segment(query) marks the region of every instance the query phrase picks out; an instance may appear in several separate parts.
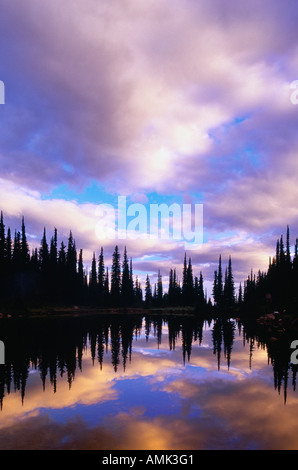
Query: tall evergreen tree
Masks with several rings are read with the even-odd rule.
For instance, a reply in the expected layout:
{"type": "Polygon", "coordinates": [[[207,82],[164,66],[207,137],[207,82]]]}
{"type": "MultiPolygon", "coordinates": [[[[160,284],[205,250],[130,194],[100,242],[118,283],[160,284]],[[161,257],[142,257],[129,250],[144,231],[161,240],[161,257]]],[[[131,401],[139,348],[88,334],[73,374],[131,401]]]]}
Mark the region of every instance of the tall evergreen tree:
{"type": "Polygon", "coordinates": [[[58,257],[58,253],[57,242],[58,244],[57,237],[57,230],[55,227],[54,232],[54,234],[51,239],[50,244],[50,248],[49,259],[52,270],[55,271],[57,265],[58,257]]]}
{"type": "Polygon", "coordinates": [[[5,256],[6,265],[9,269],[11,262],[12,258],[12,254],[13,250],[12,245],[11,230],[8,226],[7,233],[5,244],[5,252],[4,256],[5,256]]]}
{"type": "Polygon", "coordinates": [[[173,269],[170,269],[169,277],[169,281],[168,294],[167,301],[169,305],[174,305],[175,292],[174,289],[174,278],[173,280],[174,275],[173,273],[173,269]]]}
{"type": "Polygon", "coordinates": [[[6,258],[6,254],[5,250],[6,246],[5,227],[3,217],[3,213],[1,210],[0,223],[0,299],[3,299],[4,292],[6,288],[5,283],[5,272],[7,268],[6,258]]]}
{"type": "Polygon", "coordinates": [[[185,252],[183,268],[182,281],[182,302],[185,306],[187,303],[187,293],[188,283],[187,285],[188,278],[188,274],[187,263],[186,254],[185,252]]]}
{"type": "Polygon", "coordinates": [[[78,271],[78,275],[77,290],[79,304],[85,301],[85,276],[83,260],[83,251],[81,248],[79,252],[78,271]]]}
{"type": "Polygon", "coordinates": [[[66,246],[62,239],[58,255],[57,276],[57,282],[58,290],[57,294],[60,301],[65,301],[67,283],[66,280],[66,275],[67,271],[66,266],[66,246]]]}
{"type": "Polygon", "coordinates": [[[160,270],[158,272],[157,289],[157,302],[159,306],[161,306],[163,301],[163,289],[162,276],[160,270]]]}
{"type": "Polygon", "coordinates": [[[106,307],[110,306],[110,293],[109,276],[109,270],[107,266],[106,270],[104,282],[104,306],[106,306],[106,307]]]}
{"type": "Polygon", "coordinates": [[[122,267],[121,291],[121,303],[124,307],[128,306],[132,299],[130,297],[131,293],[131,289],[130,272],[128,260],[126,247],[125,246],[124,251],[122,267]]]}
{"type": "Polygon", "coordinates": [[[26,231],[25,226],[24,217],[22,217],[21,239],[21,260],[23,268],[24,268],[27,266],[28,266],[30,259],[30,255],[29,248],[26,235],[26,231]]]}
{"type": "Polygon", "coordinates": [[[214,272],[213,294],[214,300],[214,301],[217,307],[221,308],[223,303],[223,286],[222,267],[222,263],[221,256],[220,254],[219,259],[218,270],[214,272]]]}
{"type": "Polygon", "coordinates": [[[114,306],[119,306],[120,304],[121,288],[121,277],[120,256],[119,249],[117,245],[116,246],[113,253],[112,260],[111,284],[111,291],[110,293],[111,301],[114,306]]]}
{"type": "Polygon", "coordinates": [[[152,289],[149,276],[148,273],[146,277],[145,292],[145,302],[147,306],[151,305],[152,303],[153,298],[152,295],[152,289]]]}
{"type": "Polygon", "coordinates": [[[98,264],[98,297],[99,305],[103,307],[104,301],[105,279],[105,267],[104,260],[103,247],[101,247],[98,264]]]}
{"type": "Polygon", "coordinates": [[[238,304],[240,304],[244,301],[243,300],[242,285],[240,281],[239,289],[238,298],[238,304]]]}
{"type": "Polygon", "coordinates": [[[186,285],[186,304],[191,305],[193,305],[194,299],[194,283],[192,265],[191,258],[189,258],[188,267],[187,265],[186,285]]]}
{"type": "Polygon", "coordinates": [[[70,231],[68,239],[68,244],[66,256],[66,287],[68,302],[73,303],[76,298],[76,292],[73,287],[76,285],[77,275],[77,256],[76,245],[75,241],[73,237],[72,231],[70,231]]]}
{"type": "Polygon", "coordinates": [[[232,270],[232,264],[231,257],[230,255],[229,260],[228,267],[226,271],[225,279],[224,292],[224,303],[226,308],[229,309],[233,307],[235,302],[235,293],[234,280],[232,270]]]}
{"type": "Polygon", "coordinates": [[[43,236],[41,242],[40,248],[39,251],[39,258],[40,262],[41,270],[43,274],[47,274],[49,262],[49,249],[47,241],[46,232],[46,228],[44,228],[43,236]]]}
{"type": "Polygon", "coordinates": [[[286,250],[286,261],[288,268],[291,264],[291,260],[290,245],[290,233],[289,224],[287,227],[286,250]]]}
{"type": "Polygon", "coordinates": [[[51,238],[50,242],[49,257],[49,274],[48,272],[49,278],[49,293],[53,300],[56,300],[58,296],[58,288],[59,290],[58,281],[58,259],[57,236],[57,230],[55,227],[54,231],[54,235],[51,238]]]}
{"type": "Polygon", "coordinates": [[[129,279],[129,301],[131,305],[134,303],[134,280],[133,273],[132,258],[130,258],[130,262],[129,279]]]}
{"type": "Polygon", "coordinates": [[[3,213],[1,210],[0,223],[0,264],[0,270],[3,265],[2,263],[4,262],[5,256],[5,245],[6,241],[5,232],[5,226],[3,217],[3,213]]]}
{"type": "Polygon", "coordinates": [[[200,271],[199,280],[196,276],[195,281],[195,293],[196,303],[197,307],[202,309],[203,308],[205,307],[205,301],[204,288],[203,275],[200,271]]]}
{"type": "Polygon", "coordinates": [[[98,292],[97,277],[97,272],[96,261],[95,252],[93,252],[93,253],[90,276],[89,286],[89,290],[91,303],[95,304],[96,303],[98,298],[97,296],[98,292]]]}
{"type": "Polygon", "coordinates": [[[142,305],[143,297],[141,282],[139,281],[138,277],[136,277],[135,286],[135,299],[137,307],[142,305]]]}

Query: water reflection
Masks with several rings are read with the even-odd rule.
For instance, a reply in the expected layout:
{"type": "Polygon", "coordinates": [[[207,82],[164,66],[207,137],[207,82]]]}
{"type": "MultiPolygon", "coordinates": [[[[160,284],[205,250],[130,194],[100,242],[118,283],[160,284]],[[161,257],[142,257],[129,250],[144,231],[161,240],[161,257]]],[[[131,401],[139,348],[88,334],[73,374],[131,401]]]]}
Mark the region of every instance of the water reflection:
{"type": "Polygon", "coordinates": [[[1,323],[1,335],[6,347],[6,365],[0,367],[0,397],[1,401],[0,448],[49,448],[166,449],[250,448],[296,448],[298,426],[294,418],[298,403],[295,393],[296,370],[289,362],[289,339],[273,343],[264,331],[257,331],[249,324],[242,325],[234,320],[226,319],[208,320],[197,317],[167,316],[111,316],[37,319],[32,320],[8,319],[1,323]],[[283,401],[279,399],[283,390],[283,401]]]}
{"type": "Polygon", "coordinates": [[[116,316],[106,316],[102,315],[98,317],[89,317],[41,319],[28,320],[22,319],[2,321],[1,335],[6,346],[6,364],[0,368],[0,400],[2,408],[5,391],[8,395],[12,389],[20,391],[22,401],[24,400],[27,382],[30,369],[39,370],[44,390],[47,376],[55,392],[57,385],[57,376],[65,377],[70,389],[75,377],[77,369],[82,370],[82,355],[89,347],[92,363],[98,362],[101,371],[102,370],[105,353],[110,352],[110,358],[114,371],[118,371],[120,363],[124,371],[131,360],[132,352],[132,343],[141,336],[144,321],[145,338],[148,343],[150,335],[156,338],[157,348],[162,344],[162,328],[167,326],[169,346],[170,351],[175,349],[177,339],[182,338],[182,357],[183,363],[190,359],[193,341],[201,342],[204,320],[195,318],[172,317],[164,318],[160,316],[142,318],[138,315],[116,316]]]}

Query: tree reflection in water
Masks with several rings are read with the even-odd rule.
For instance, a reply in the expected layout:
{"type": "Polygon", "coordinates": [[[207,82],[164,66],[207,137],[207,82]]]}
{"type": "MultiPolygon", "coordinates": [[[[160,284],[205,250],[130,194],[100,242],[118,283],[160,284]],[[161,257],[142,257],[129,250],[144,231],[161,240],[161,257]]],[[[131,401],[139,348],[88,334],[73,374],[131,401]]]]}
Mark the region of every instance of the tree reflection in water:
{"type": "Polygon", "coordinates": [[[67,380],[70,389],[75,377],[77,369],[82,370],[82,356],[89,348],[93,366],[98,365],[102,371],[105,354],[109,352],[115,373],[119,371],[120,366],[125,370],[133,359],[133,344],[143,333],[147,343],[152,336],[156,338],[156,348],[161,347],[163,328],[167,329],[169,351],[175,351],[178,339],[182,354],[181,361],[184,365],[190,360],[193,344],[202,345],[204,326],[212,327],[213,352],[216,357],[218,371],[224,359],[229,370],[232,360],[232,353],[236,327],[243,336],[243,343],[249,344],[249,364],[251,368],[254,348],[261,348],[267,351],[269,363],[273,366],[274,385],[279,393],[283,390],[285,403],[291,374],[291,385],[295,391],[297,367],[290,363],[289,338],[277,342],[271,341],[266,332],[256,331],[255,325],[243,324],[228,318],[206,319],[199,316],[157,315],[132,315],[106,315],[83,317],[36,319],[6,319],[1,321],[1,334],[6,347],[5,365],[0,365],[0,399],[2,408],[4,397],[12,391],[19,391],[23,403],[30,369],[38,370],[44,388],[48,377],[55,393],[59,374],[67,380]]]}

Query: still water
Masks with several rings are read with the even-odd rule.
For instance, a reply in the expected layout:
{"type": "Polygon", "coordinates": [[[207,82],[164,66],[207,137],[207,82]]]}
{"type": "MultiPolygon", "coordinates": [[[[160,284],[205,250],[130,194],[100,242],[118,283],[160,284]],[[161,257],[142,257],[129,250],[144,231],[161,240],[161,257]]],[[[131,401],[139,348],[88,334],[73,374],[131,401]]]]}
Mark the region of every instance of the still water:
{"type": "Polygon", "coordinates": [[[256,449],[298,449],[298,394],[295,390],[295,374],[285,354],[275,345],[266,342],[234,320],[209,321],[190,317],[168,316],[100,316],[96,317],[47,319],[1,319],[0,336],[5,344],[5,365],[0,365],[0,449],[72,449],[139,450],[256,449]]]}

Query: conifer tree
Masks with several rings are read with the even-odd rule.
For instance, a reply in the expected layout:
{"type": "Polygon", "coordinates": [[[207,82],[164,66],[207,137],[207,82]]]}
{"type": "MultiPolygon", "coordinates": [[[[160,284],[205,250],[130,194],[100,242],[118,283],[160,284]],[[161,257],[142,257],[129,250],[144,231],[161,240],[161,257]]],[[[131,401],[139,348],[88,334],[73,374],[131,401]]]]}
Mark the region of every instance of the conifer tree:
{"type": "Polygon", "coordinates": [[[163,296],[163,291],[162,276],[160,270],[158,272],[157,289],[157,299],[158,305],[162,306],[163,296]]]}
{"type": "Polygon", "coordinates": [[[243,301],[242,285],[240,281],[239,289],[238,298],[238,302],[240,305],[243,301]]]}
{"type": "Polygon", "coordinates": [[[119,250],[118,246],[116,246],[112,257],[112,262],[111,283],[111,293],[110,291],[111,297],[111,301],[112,305],[117,306],[119,306],[120,302],[121,288],[121,276],[120,257],[119,250]]]}
{"type": "Polygon", "coordinates": [[[125,246],[124,251],[122,269],[121,291],[121,304],[125,307],[127,307],[131,301],[130,294],[131,294],[130,289],[131,285],[130,278],[130,273],[127,255],[127,251],[125,246]]]}
{"type": "Polygon", "coordinates": [[[66,266],[66,246],[62,240],[58,254],[57,277],[58,283],[57,281],[58,289],[58,297],[60,301],[65,300],[66,292],[66,271],[67,273],[66,266]]]}
{"type": "Polygon", "coordinates": [[[182,301],[183,305],[186,305],[187,301],[187,289],[188,285],[187,283],[188,279],[187,264],[186,254],[185,252],[183,268],[182,281],[182,301]]]}
{"type": "Polygon", "coordinates": [[[136,305],[139,306],[142,304],[143,296],[141,283],[138,278],[139,277],[136,277],[135,286],[135,295],[136,305]]]}
{"type": "Polygon", "coordinates": [[[219,261],[218,270],[214,272],[213,294],[214,300],[216,305],[220,308],[222,307],[223,299],[223,284],[222,273],[221,254],[219,257],[219,261]]]}
{"type": "Polygon", "coordinates": [[[78,299],[79,303],[84,302],[85,300],[85,277],[83,259],[83,251],[81,248],[79,252],[78,271],[78,281],[77,285],[78,293],[78,299]]]}
{"type": "Polygon", "coordinates": [[[7,268],[5,260],[6,237],[5,236],[5,227],[3,217],[3,213],[1,210],[0,223],[0,299],[3,299],[3,297],[5,289],[5,272],[7,268]]]}
{"type": "Polygon", "coordinates": [[[104,299],[105,281],[105,267],[104,260],[103,247],[101,247],[98,264],[98,298],[99,304],[101,307],[104,303],[104,299]]]}
{"type": "Polygon", "coordinates": [[[26,231],[25,226],[24,217],[22,217],[21,239],[21,259],[22,267],[24,268],[29,265],[28,264],[30,260],[30,255],[29,248],[26,235],[26,231]]]}
{"type": "Polygon", "coordinates": [[[66,283],[67,301],[73,303],[76,298],[76,291],[73,289],[76,284],[77,276],[77,256],[76,245],[75,241],[73,237],[72,231],[70,231],[68,239],[68,244],[66,256],[66,283]]]}
{"type": "Polygon", "coordinates": [[[233,275],[232,270],[232,266],[231,255],[229,258],[228,269],[227,267],[225,275],[224,296],[224,304],[226,309],[229,309],[233,307],[235,302],[235,292],[233,275]]]}
{"type": "Polygon", "coordinates": [[[51,238],[50,244],[50,248],[49,259],[52,270],[55,272],[55,269],[57,265],[58,258],[57,239],[57,230],[55,227],[54,231],[54,235],[51,238]]]}
{"type": "Polygon", "coordinates": [[[145,302],[147,306],[151,305],[152,303],[153,298],[152,297],[152,289],[149,276],[148,273],[146,277],[145,292],[145,302]]]}
{"type": "Polygon", "coordinates": [[[39,258],[40,262],[41,270],[44,275],[47,274],[48,267],[49,261],[49,251],[46,234],[46,228],[44,228],[43,236],[41,241],[41,245],[39,251],[39,258]]]}
{"type": "Polygon", "coordinates": [[[110,293],[109,276],[109,270],[107,266],[104,281],[104,301],[103,303],[106,307],[110,306],[110,293]]]}
{"type": "Polygon", "coordinates": [[[186,285],[186,304],[188,305],[192,305],[194,301],[194,282],[193,275],[191,258],[189,258],[188,267],[187,265],[186,285]]]}
{"type": "Polygon", "coordinates": [[[11,230],[8,226],[7,233],[5,244],[5,253],[4,255],[6,263],[6,267],[9,269],[11,263],[12,257],[12,245],[11,230]]]}
{"type": "Polygon", "coordinates": [[[89,285],[90,299],[92,304],[95,304],[97,300],[98,289],[97,282],[97,274],[96,261],[95,252],[93,252],[92,262],[91,266],[90,279],[89,285]]]}
{"type": "Polygon", "coordinates": [[[170,269],[169,278],[168,296],[167,301],[169,305],[174,305],[174,300],[175,294],[174,290],[173,269],[170,269]]]}
{"type": "Polygon", "coordinates": [[[203,308],[205,305],[204,285],[203,279],[203,275],[201,271],[200,270],[199,280],[196,276],[196,286],[197,284],[196,291],[196,303],[198,307],[199,308],[203,308]]]}
{"type": "Polygon", "coordinates": [[[134,284],[133,271],[132,262],[132,258],[130,258],[130,262],[129,279],[129,301],[131,305],[134,303],[134,284]]]}
{"type": "Polygon", "coordinates": [[[1,210],[0,223],[0,264],[0,270],[3,265],[3,264],[5,257],[5,244],[6,240],[5,233],[5,228],[3,216],[3,212],[1,210]]]}

